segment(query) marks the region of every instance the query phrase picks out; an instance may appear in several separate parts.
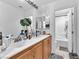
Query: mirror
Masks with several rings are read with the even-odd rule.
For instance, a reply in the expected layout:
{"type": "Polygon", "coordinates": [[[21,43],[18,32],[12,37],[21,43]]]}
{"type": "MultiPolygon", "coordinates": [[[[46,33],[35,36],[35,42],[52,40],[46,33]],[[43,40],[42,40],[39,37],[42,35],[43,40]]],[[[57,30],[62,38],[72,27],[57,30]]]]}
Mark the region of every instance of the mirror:
{"type": "Polygon", "coordinates": [[[49,16],[43,16],[39,17],[36,17],[36,30],[41,32],[45,31],[46,33],[49,29],[50,31],[50,21],[49,16]]]}

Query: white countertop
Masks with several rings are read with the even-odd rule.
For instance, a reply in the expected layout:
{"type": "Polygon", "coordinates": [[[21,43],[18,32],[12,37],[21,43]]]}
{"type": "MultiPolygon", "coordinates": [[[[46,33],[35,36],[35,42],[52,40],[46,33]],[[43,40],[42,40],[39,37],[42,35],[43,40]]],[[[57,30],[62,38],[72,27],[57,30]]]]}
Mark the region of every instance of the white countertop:
{"type": "Polygon", "coordinates": [[[6,59],[10,58],[10,57],[15,55],[20,52],[24,50],[37,43],[43,40],[45,40],[43,39],[49,36],[50,35],[41,35],[37,37],[33,37],[33,38],[29,40],[29,39],[22,41],[21,41],[17,43],[13,46],[7,48],[4,52],[0,53],[0,55],[1,59],[6,59]]]}

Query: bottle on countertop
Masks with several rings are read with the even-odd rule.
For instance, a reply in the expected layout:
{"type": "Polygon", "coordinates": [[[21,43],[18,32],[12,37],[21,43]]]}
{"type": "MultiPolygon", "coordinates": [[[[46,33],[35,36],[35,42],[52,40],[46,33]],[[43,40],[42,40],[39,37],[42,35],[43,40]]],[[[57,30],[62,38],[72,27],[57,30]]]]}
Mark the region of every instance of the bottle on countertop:
{"type": "Polygon", "coordinates": [[[2,32],[0,32],[0,46],[2,46],[2,32]]]}

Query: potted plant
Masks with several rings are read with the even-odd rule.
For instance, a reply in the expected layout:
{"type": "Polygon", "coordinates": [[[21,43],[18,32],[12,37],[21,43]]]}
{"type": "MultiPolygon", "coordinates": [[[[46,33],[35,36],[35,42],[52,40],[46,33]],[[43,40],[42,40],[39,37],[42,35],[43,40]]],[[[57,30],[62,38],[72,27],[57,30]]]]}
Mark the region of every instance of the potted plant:
{"type": "Polygon", "coordinates": [[[22,26],[26,29],[24,29],[26,37],[28,34],[28,26],[32,25],[31,24],[31,19],[29,18],[23,18],[25,19],[21,19],[20,22],[21,26],[22,26]]]}

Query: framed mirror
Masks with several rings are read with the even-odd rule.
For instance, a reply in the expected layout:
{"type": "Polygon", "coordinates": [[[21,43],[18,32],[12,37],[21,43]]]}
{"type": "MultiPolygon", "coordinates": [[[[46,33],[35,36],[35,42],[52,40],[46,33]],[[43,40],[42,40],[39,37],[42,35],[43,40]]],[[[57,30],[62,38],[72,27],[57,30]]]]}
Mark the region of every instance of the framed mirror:
{"type": "Polygon", "coordinates": [[[42,31],[48,32],[46,31],[50,30],[50,21],[49,16],[39,16],[41,17],[36,17],[36,30],[39,31],[44,32],[42,31]]]}

